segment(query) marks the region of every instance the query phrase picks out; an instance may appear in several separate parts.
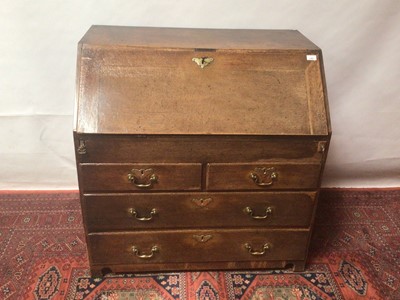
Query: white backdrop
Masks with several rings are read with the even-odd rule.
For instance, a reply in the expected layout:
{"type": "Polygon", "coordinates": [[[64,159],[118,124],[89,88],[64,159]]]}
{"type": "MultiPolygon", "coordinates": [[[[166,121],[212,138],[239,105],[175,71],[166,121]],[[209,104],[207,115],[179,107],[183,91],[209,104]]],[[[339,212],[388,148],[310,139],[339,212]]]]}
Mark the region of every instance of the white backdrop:
{"type": "Polygon", "coordinates": [[[1,0],[0,10],[0,189],[77,189],[77,182],[72,137],[72,122],[77,42],[92,24],[142,26],[223,28],[298,29],[323,50],[330,105],[333,133],[323,185],[331,187],[377,187],[400,186],[400,1],[352,1],[340,0],[324,1],[208,0],[198,1],[116,0],[112,1],[100,0],[41,0],[35,1],[1,0]]]}

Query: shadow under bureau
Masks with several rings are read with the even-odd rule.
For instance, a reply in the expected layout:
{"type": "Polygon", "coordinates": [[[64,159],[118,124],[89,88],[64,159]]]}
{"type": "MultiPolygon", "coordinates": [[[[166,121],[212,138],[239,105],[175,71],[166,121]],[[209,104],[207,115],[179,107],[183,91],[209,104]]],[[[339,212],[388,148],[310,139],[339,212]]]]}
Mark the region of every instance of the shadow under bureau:
{"type": "Polygon", "coordinates": [[[92,276],[100,276],[110,272],[144,272],[186,270],[285,268],[292,267],[295,271],[304,270],[313,223],[319,189],[331,133],[321,50],[297,31],[277,30],[231,30],[155,28],[92,26],[80,42],[78,50],[76,108],[74,138],[82,209],[92,276]]]}

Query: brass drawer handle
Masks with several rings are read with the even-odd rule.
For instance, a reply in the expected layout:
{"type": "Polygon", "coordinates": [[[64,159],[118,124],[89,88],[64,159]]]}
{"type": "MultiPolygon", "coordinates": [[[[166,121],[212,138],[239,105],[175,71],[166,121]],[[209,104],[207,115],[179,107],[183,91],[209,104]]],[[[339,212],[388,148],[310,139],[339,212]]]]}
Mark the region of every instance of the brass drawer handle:
{"type": "Polygon", "coordinates": [[[139,218],[138,213],[135,208],[131,208],[130,207],[129,212],[136,220],[141,221],[149,221],[153,219],[153,215],[154,216],[158,213],[156,209],[155,208],[151,209],[149,217],[140,217],[139,218]]]}
{"type": "Polygon", "coordinates": [[[256,167],[253,172],[250,173],[250,177],[256,185],[261,186],[269,186],[273,185],[275,179],[276,180],[278,176],[276,172],[274,167],[269,168],[261,167],[256,167]]]}
{"type": "Polygon", "coordinates": [[[262,250],[258,251],[257,250],[253,250],[252,246],[248,243],[247,243],[244,245],[245,247],[251,255],[256,256],[261,256],[265,254],[266,252],[266,251],[270,249],[270,245],[269,243],[265,243],[262,248],[262,250]]]}
{"type": "Polygon", "coordinates": [[[155,182],[156,183],[158,180],[157,175],[155,174],[153,169],[149,168],[150,169],[132,169],[130,174],[129,172],[128,176],[128,180],[137,187],[140,188],[151,188],[155,182]]]}
{"type": "Polygon", "coordinates": [[[156,252],[159,252],[159,250],[157,246],[153,246],[151,249],[151,253],[149,254],[140,254],[140,252],[136,246],[134,246],[132,247],[132,251],[136,256],[137,257],[143,259],[148,259],[153,257],[156,252]]]}
{"type": "Polygon", "coordinates": [[[266,207],[265,212],[265,214],[260,216],[254,215],[253,212],[252,208],[248,207],[245,207],[244,210],[244,212],[254,219],[267,219],[272,213],[272,208],[270,207],[266,207]]]}
{"type": "Polygon", "coordinates": [[[193,58],[192,57],[192,61],[196,63],[199,67],[203,69],[205,67],[209,65],[214,59],[210,57],[206,57],[196,58],[197,57],[193,58]]]}

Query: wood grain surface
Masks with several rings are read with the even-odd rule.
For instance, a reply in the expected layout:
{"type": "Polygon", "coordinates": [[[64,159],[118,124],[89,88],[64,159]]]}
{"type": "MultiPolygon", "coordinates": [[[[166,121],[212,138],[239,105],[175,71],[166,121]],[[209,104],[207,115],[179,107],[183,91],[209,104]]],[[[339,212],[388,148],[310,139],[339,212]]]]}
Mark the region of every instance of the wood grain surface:
{"type": "Polygon", "coordinates": [[[297,272],[304,269],[316,208],[318,191],[330,141],[331,131],[321,50],[297,31],[285,30],[221,30],[93,26],[80,42],[78,49],[76,107],[74,136],[82,209],[92,274],[101,276],[110,272],[137,272],[191,270],[282,268],[290,267],[297,272]]]}

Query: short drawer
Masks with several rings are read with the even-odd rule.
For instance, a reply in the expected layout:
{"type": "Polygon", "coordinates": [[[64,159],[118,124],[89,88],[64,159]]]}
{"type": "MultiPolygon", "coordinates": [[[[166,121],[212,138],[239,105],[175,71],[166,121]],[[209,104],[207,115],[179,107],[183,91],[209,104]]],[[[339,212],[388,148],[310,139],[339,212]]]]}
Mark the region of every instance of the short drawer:
{"type": "Polygon", "coordinates": [[[106,264],[167,263],[216,261],[248,261],[271,260],[305,260],[309,230],[259,230],[197,230],[175,231],[148,231],[125,233],[106,233],[89,235],[89,246],[92,264],[106,264]]]}
{"type": "Polygon", "coordinates": [[[81,186],[80,188],[85,192],[97,192],[118,191],[122,192],[135,191],[151,191],[174,190],[199,190],[201,187],[201,164],[196,164],[191,164],[81,164],[79,173],[81,186]]]}
{"type": "Polygon", "coordinates": [[[242,192],[233,193],[223,192],[221,193],[171,193],[116,195],[92,195],[84,196],[85,217],[88,232],[158,229],[210,228],[215,227],[221,228],[238,227],[309,227],[311,222],[316,193],[312,192],[307,193],[287,192],[248,193],[242,192]]]}
{"type": "Polygon", "coordinates": [[[221,163],[210,163],[207,167],[207,190],[258,190],[281,189],[311,189],[318,188],[321,164],[301,163],[273,162],[275,163],[233,163],[229,164],[221,163]]]}

